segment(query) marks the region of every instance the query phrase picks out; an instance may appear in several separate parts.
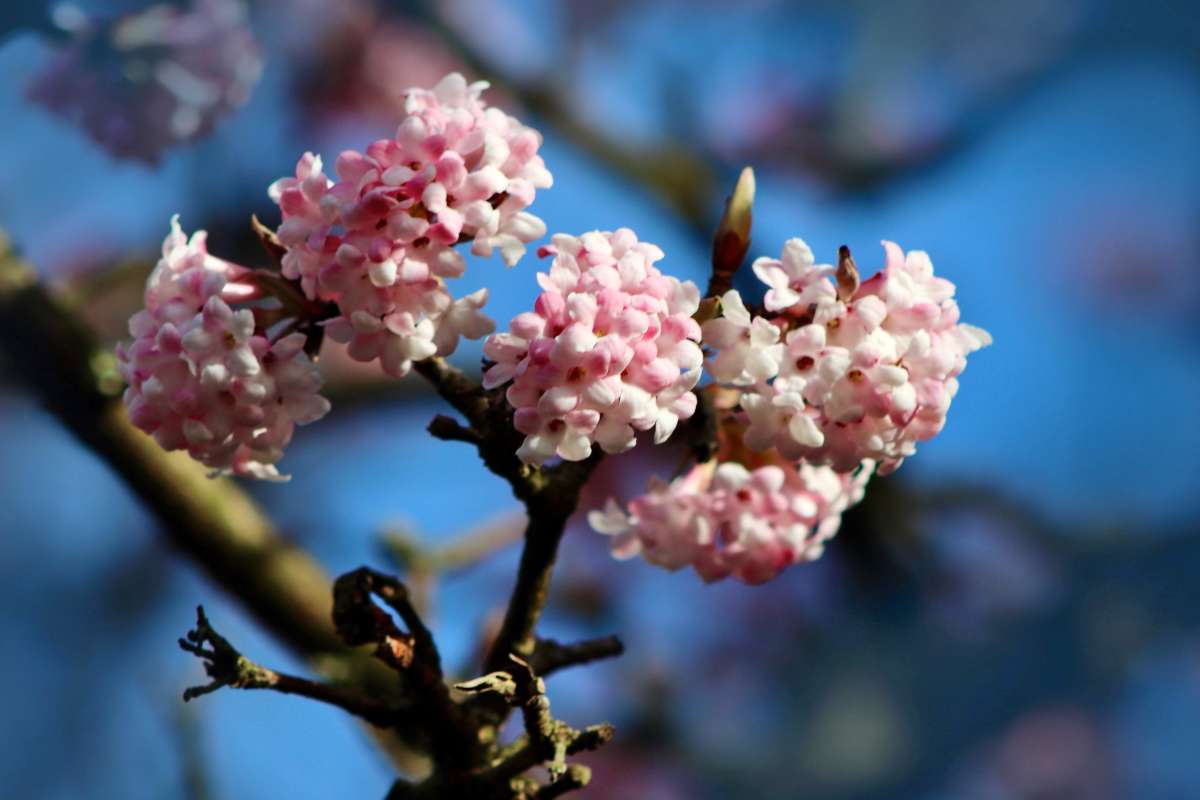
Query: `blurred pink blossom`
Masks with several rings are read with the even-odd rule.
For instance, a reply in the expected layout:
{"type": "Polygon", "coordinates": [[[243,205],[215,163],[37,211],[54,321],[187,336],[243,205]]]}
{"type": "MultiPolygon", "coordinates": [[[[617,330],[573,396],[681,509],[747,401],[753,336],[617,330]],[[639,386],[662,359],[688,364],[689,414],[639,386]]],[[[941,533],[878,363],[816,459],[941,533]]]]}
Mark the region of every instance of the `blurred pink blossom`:
{"type": "Polygon", "coordinates": [[[238,0],[194,0],[187,11],[165,3],[109,20],[85,16],[73,6],[61,6],[56,16],[69,36],[44,71],[35,77],[28,88],[29,98],[78,126],[114,156],[156,163],[167,148],[200,139],[210,133],[221,119],[246,101],[263,68],[259,50],[250,29],[244,5],[238,0]]]}

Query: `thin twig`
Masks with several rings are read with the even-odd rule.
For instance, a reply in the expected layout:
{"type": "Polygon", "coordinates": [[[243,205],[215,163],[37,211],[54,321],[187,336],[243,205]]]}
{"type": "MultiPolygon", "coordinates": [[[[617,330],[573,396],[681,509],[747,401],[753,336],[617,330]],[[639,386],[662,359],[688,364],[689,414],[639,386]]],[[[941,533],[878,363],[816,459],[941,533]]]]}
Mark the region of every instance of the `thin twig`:
{"type": "Polygon", "coordinates": [[[524,513],[510,511],[499,515],[459,535],[446,544],[438,546],[421,540],[404,530],[392,530],[383,534],[382,541],[388,553],[401,568],[409,572],[445,575],[472,567],[504,548],[520,540],[526,522],[524,513]]]}
{"type": "Polygon", "coordinates": [[[484,668],[490,670],[502,668],[511,653],[527,657],[533,650],[535,628],[547,599],[552,570],[567,521],[576,508],[581,488],[602,458],[602,453],[597,452],[582,462],[566,462],[550,470],[544,471],[547,477],[536,493],[526,500],[529,517],[517,578],[500,630],[490,649],[484,668]]]}
{"type": "Polygon", "coordinates": [[[565,759],[569,755],[596,748],[611,740],[613,733],[612,725],[594,725],[580,732],[550,714],[550,703],[545,694],[545,684],[526,661],[510,654],[507,668],[454,686],[460,691],[484,697],[495,697],[507,705],[521,710],[525,731],[523,738],[503,752],[490,766],[475,773],[472,778],[477,785],[486,786],[500,784],[517,777],[534,766],[543,765],[549,771],[552,786],[567,778],[569,769],[565,759]]]}
{"type": "Polygon", "coordinates": [[[197,609],[197,619],[195,628],[187,632],[186,637],[179,640],[179,647],[203,659],[206,672],[212,680],[208,685],[188,688],[182,695],[185,702],[225,687],[246,690],[268,690],[301,696],[338,707],[379,727],[386,728],[393,726],[402,718],[400,711],[350,689],[278,672],[259,665],[246,658],[212,627],[200,605],[197,609]]]}
{"type": "MultiPolygon", "coordinates": [[[[434,357],[414,363],[414,370],[428,381],[442,398],[465,417],[474,435],[461,432],[467,430],[460,425],[459,430],[447,437],[469,442],[477,447],[481,458],[488,469],[508,482],[517,498],[525,502],[537,490],[539,470],[523,465],[516,455],[522,437],[511,424],[511,411],[500,392],[488,392],[463,372],[440,357],[434,357]]],[[[450,419],[439,415],[433,424],[435,436],[438,431],[449,434],[450,419]]]]}
{"type": "Polygon", "coordinates": [[[608,636],[566,644],[548,639],[538,639],[529,662],[535,672],[543,677],[565,668],[584,664],[599,660],[620,656],[624,651],[624,645],[617,636],[608,636]]]}
{"type": "Polygon", "coordinates": [[[429,424],[427,430],[433,437],[446,441],[461,441],[476,446],[482,444],[483,438],[481,434],[472,428],[466,427],[450,417],[438,414],[429,424]]]}
{"type": "Polygon", "coordinates": [[[515,496],[525,503],[529,518],[518,574],[500,631],[489,652],[483,669],[493,671],[504,667],[510,654],[529,656],[533,648],[533,633],[547,597],[550,578],[558,547],[568,519],[575,510],[581,488],[603,456],[599,451],[581,462],[566,462],[551,468],[537,468],[522,464],[515,454],[521,438],[511,424],[511,412],[501,395],[487,392],[458,369],[438,357],[415,363],[415,369],[433,384],[438,393],[467,419],[480,438],[475,444],[486,466],[493,472],[509,481],[515,496]]]}
{"type": "Polygon", "coordinates": [[[474,759],[478,742],[471,732],[462,709],[453,701],[443,678],[440,657],[432,635],[409,600],[407,589],[398,579],[365,567],[340,576],[335,582],[333,617],[338,633],[349,646],[376,645],[372,654],[399,674],[415,714],[420,719],[423,732],[431,743],[430,752],[436,763],[461,764],[474,759]],[[387,613],[375,604],[371,598],[377,598],[400,617],[407,631],[402,631],[387,613]]]}
{"type": "Polygon", "coordinates": [[[566,772],[551,783],[540,788],[534,796],[535,800],[551,800],[562,796],[570,792],[586,787],[591,779],[591,769],[584,764],[570,764],[566,772]]]}

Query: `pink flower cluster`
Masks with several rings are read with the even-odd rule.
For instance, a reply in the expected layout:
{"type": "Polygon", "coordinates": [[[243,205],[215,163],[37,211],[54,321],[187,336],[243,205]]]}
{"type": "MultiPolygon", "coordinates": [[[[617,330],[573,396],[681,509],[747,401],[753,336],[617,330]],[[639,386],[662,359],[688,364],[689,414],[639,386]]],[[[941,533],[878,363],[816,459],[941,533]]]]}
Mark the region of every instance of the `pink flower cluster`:
{"type": "Polygon", "coordinates": [[[838,266],[818,265],[802,240],[787,241],[780,259],[758,258],[752,269],[767,286],[765,313],[752,313],[735,290],[720,298],[720,315],[702,324],[703,341],[711,350],[708,367],[717,384],[707,389],[725,414],[719,424],[719,458],[698,465],[670,484],[656,480],[624,510],[613,500],[588,516],[593,529],[612,536],[614,554],[623,559],[640,554],[652,563],[675,570],[690,563],[706,581],[731,576],[749,583],[768,581],[789,565],[819,557],[826,542],[839,528],[842,512],[861,499],[871,474],[894,470],[916,445],[940,431],[968,354],[992,341],[986,331],[961,323],[951,282],[935,277],[928,257],[922,252],[903,253],[898,246],[885,241],[886,267],[869,281],[861,282],[848,250],[840,254],[838,266]]]}
{"type": "Polygon", "coordinates": [[[214,129],[218,121],[244,103],[261,74],[262,58],[249,26],[247,10],[241,0],[194,0],[186,10],[175,4],[161,3],[111,19],[87,15],[75,4],[55,4],[53,19],[70,39],[27,89],[31,99],[81,127],[114,156],[156,162],[167,147],[200,139],[214,129]]]}
{"type": "Polygon", "coordinates": [[[128,386],[123,397],[133,425],[150,434],[166,450],[182,449],[215,471],[282,481],[276,465],[296,425],[318,420],[330,410],[328,401],[318,394],[322,381],[315,365],[304,352],[305,335],[295,333],[272,340],[256,329],[254,313],[250,309],[233,310],[229,303],[256,298],[258,290],[247,278],[250,270],[209,255],[203,230],[187,239],[174,217],[171,231],[163,242],[162,257],[146,283],[145,308],[132,317],[128,326],[134,341],[117,347],[118,369],[128,386]]]}
{"type": "Polygon", "coordinates": [[[758,258],[752,269],[768,287],[764,316],[751,317],[735,290],[722,297],[723,316],[704,324],[704,342],[718,352],[710,367],[718,381],[741,388],[740,404],[749,425],[744,442],[755,450],[777,449],[785,458],[829,465],[839,472],[854,470],[865,460],[878,461],[881,475],[893,470],[923,442],[941,431],[968,354],[991,343],[988,332],[960,322],[952,282],[935,276],[928,256],[919,250],[905,254],[895,243],[885,242],[885,268],[860,286],[854,270],[839,275],[833,266],[815,264],[811,250],[799,238],[788,241],[780,259],[758,258]]]}
{"type": "Polygon", "coordinates": [[[612,548],[615,557],[625,559],[640,555],[653,564],[674,570],[690,564],[706,582],[731,576],[753,585],[772,579],[788,566],[820,557],[827,541],[839,530],[842,512],[862,498],[872,467],[869,461],[853,474],[835,472],[829,468],[780,461],[751,469],[736,462],[707,462],[693,467],[690,472],[668,484],[654,478],[647,493],[630,502],[627,513],[611,498],[603,511],[592,511],[587,518],[596,531],[613,537],[612,548]]]}
{"type": "Polygon", "coordinates": [[[692,391],[701,374],[700,326],[691,318],[700,304],[697,286],[663,274],[654,265],[663,255],[659,247],[638,241],[633,231],[622,229],[612,232],[591,232],[579,237],[557,234],[541,254],[555,256],[548,272],[537,276],[543,290],[533,309],[512,319],[509,332],[493,334],[485,343],[485,355],[495,363],[485,372],[484,387],[493,388],[512,381],[505,395],[515,410],[514,425],[526,437],[517,455],[526,463],[539,464],[555,456],[574,461],[588,457],[594,442],[611,454],[634,447],[636,431],[654,429],[656,443],[669,437],[679,421],[693,415],[698,401],[692,391]]]}
{"type": "Polygon", "coordinates": [[[477,339],[493,331],[494,323],[480,312],[487,298],[486,288],[456,301],[445,282],[461,275],[466,265],[454,245],[470,240],[472,254],[489,257],[496,250],[510,267],[524,254],[526,244],[546,234],[542,221],[526,211],[538,189],[550,187],[552,179],[538,153],[541,135],[496,108],[488,108],[480,96],[487,83],[468,84],[457,72],[442,79],[432,90],[412,89],[407,93],[406,116],[394,137],[373,142],[364,153],[346,150],[335,161],[336,183],[325,176],[320,159],[310,153],[301,158],[294,177],[278,180],[269,190],[284,216],[277,235],[287,251],[282,264],[284,276],[299,281],[307,297],[336,303],[341,313],[327,328],[334,339],[348,343],[351,356],[360,361],[380,360],[386,373],[402,377],[416,360],[454,352],[460,336],[477,339]]]}

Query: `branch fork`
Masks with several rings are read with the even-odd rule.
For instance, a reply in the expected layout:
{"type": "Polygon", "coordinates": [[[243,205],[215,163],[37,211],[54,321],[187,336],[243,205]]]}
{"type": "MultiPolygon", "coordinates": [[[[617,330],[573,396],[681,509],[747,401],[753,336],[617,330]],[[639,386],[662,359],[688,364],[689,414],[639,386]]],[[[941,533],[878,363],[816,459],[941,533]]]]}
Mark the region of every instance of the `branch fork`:
{"type": "Polygon", "coordinates": [[[202,607],[198,606],[195,627],[178,640],[179,647],[203,660],[206,675],[212,679],[209,684],[187,688],[182,696],[186,702],[225,687],[244,690],[267,690],[302,696],[338,707],[378,727],[385,728],[394,726],[403,716],[402,710],[393,708],[350,689],[281,673],[257,664],[244,656],[213,628],[202,607]]]}

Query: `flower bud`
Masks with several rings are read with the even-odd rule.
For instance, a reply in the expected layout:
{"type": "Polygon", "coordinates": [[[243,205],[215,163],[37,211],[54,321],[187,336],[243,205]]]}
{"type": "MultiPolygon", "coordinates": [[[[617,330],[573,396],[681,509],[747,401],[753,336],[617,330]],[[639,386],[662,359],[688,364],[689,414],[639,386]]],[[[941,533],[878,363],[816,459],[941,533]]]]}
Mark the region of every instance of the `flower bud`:
{"type": "Polygon", "coordinates": [[[858,270],[849,250],[848,246],[843,245],[839,248],[838,255],[839,259],[836,273],[837,291],[838,299],[844,302],[849,302],[859,287],[860,281],[858,270]]]}
{"type": "Polygon", "coordinates": [[[725,209],[713,241],[712,270],[707,296],[721,295],[732,286],[733,276],[742,264],[749,249],[752,220],[752,209],[755,192],[755,180],[752,168],[746,167],[741,172],[732,194],[727,199],[725,209]]]}

